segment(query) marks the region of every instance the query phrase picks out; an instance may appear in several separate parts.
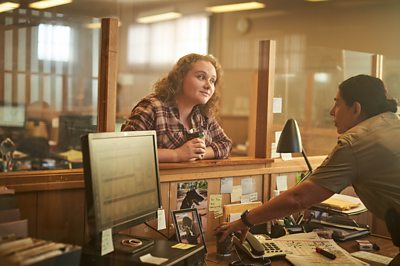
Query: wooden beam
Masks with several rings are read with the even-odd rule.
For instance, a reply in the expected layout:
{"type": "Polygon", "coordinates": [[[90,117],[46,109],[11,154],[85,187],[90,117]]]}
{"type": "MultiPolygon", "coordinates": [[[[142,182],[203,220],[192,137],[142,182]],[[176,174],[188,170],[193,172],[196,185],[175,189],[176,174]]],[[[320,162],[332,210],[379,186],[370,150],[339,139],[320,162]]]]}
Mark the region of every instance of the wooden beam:
{"type": "Polygon", "coordinates": [[[102,132],[115,131],[116,102],[117,72],[118,41],[118,19],[112,18],[103,18],[101,24],[101,44],[99,78],[98,108],[98,131],[102,132]]]}
{"type": "Polygon", "coordinates": [[[383,69],[383,55],[374,54],[372,57],[372,64],[371,75],[378,78],[382,79],[383,69]]]}
{"type": "Polygon", "coordinates": [[[258,158],[271,158],[271,151],[270,147],[272,142],[272,130],[273,120],[272,108],[274,89],[275,58],[276,44],[275,40],[264,40],[259,42],[259,55],[258,78],[256,101],[257,105],[256,112],[256,118],[254,122],[250,124],[251,128],[255,129],[255,142],[250,144],[254,146],[249,149],[255,152],[254,154],[248,155],[258,158]]]}

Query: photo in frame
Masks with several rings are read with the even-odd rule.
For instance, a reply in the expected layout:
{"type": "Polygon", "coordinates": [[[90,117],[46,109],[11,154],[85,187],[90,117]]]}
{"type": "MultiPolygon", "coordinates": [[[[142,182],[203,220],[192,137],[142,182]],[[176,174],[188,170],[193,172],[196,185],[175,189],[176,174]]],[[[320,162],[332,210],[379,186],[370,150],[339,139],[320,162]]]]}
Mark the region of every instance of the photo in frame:
{"type": "Polygon", "coordinates": [[[196,208],[192,208],[188,209],[185,209],[172,211],[172,216],[174,224],[176,231],[177,241],[181,243],[194,244],[194,245],[198,244],[202,244],[206,249],[205,242],[200,217],[196,208]]]}
{"type": "Polygon", "coordinates": [[[202,226],[203,235],[206,231],[207,225],[208,201],[208,184],[207,180],[195,180],[197,181],[182,182],[177,184],[177,202],[176,209],[186,209],[197,208],[200,219],[200,223],[202,226]]]}

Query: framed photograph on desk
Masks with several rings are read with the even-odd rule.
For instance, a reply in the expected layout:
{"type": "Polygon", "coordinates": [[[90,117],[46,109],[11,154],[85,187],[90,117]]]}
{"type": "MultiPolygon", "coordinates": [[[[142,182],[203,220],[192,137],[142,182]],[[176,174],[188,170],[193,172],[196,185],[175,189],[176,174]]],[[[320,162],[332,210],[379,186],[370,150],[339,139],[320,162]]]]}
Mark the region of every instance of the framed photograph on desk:
{"type": "Polygon", "coordinates": [[[181,243],[194,244],[194,245],[199,244],[205,245],[204,237],[202,229],[201,222],[198,212],[196,208],[192,208],[190,209],[184,209],[180,210],[172,211],[172,215],[177,237],[177,241],[181,243]]]}

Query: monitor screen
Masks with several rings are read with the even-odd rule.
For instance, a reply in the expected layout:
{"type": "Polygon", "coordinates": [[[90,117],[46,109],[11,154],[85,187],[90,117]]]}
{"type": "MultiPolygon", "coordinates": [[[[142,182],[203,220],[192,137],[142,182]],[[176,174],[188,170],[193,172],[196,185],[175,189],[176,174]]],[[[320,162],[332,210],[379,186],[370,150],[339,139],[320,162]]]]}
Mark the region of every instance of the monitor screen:
{"type": "Polygon", "coordinates": [[[97,131],[97,117],[90,115],[68,114],[62,114],[59,118],[58,138],[57,151],[66,151],[70,149],[81,150],[81,144],[80,137],[89,133],[93,133],[97,131]]]}
{"type": "Polygon", "coordinates": [[[157,141],[155,131],[134,131],[130,132],[91,133],[82,137],[82,146],[88,216],[89,229],[91,237],[96,238],[103,231],[110,228],[115,232],[129,228],[156,217],[157,211],[161,206],[158,160],[157,151],[157,141]]]}
{"type": "Polygon", "coordinates": [[[23,127],[25,122],[25,105],[21,104],[15,105],[8,104],[4,105],[0,105],[0,127],[23,127]]]}

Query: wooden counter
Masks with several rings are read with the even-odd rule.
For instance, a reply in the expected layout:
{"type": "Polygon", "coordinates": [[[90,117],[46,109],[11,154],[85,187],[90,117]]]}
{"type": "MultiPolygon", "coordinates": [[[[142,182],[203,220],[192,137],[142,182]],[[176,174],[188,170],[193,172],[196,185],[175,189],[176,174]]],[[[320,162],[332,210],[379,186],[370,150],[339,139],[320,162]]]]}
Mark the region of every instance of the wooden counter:
{"type": "MultiPolygon", "coordinates": [[[[28,231],[30,236],[38,238],[74,244],[83,244],[87,236],[83,169],[74,170],[39,171],[0,173],[0,184],[16,191],[18,203],[23,218],[28,218],[28,231]]],[[[179,182],[199,180],[208,180],[208,195],[220,193],[220,177],[233,177],[235,186],[239,184],[242,177],[253,177],[260,201],[268,197],[268,183],[269,177],[265,174],[273,160],[269,159],[257,159],[245,157],[234,157],[226,160],[208,160],[184,163],[163,163],[159,164],[160,172],[162,203],[166,212],[168,228],[162,232],[170,236],[176,231],[171,226],[170,210],[177,209],[177,186],[179,182]]],[[[160,237],[143,226],[135,229],[130,232],[160,237]]],[[[219,219],[215,219],[211,213],[206,218],[210,229],[220,223],[219,219]]],[[[224,204],[230,203],[230,195],[224,195],[223,200],[224,204]]],[[[206,238],[212,234],[212,230],[207,230],[206,238]]]]}
{"type": "MultiPolygon", "coordinates": [[[[0,185],[4,185],[16,191],[18,203],[23,218],[28,219],[28,231],[30,236],[43,239],[74,244],[84,244],[87,234],[83,169],[75,170],[40,171],[0,173],[0,185]]],[[[170,236],[174,233],[170,211],[177,209],[177,188],[179,183],[200,180],[207,180],[208,186],[207,196],[220,193],[221,178],[228,177],[233,177],[233,185],[240,185],[243,178],[251,178],[260,201],[265,202],[269,200],[271,193],[271,189],[275,189],[277,175],[284,175],[288,177],[288,187],[295,185],[295,176],[300,172],[306,171],[307,167],[302,157],[288,161],[242,157],[234,157],[225,160],[208,160],[183,163],[159,163],[160,172],[162,203],[166,213],[167,221],[167,230],[161,230],[163,234],[170,236]]],[[[207,212],[207,230],[205,234],[206,241],[213,238],[212,231],[222,220],[214,218],[213,212],[207,212]]],[[[145,226],[138,226],[127,233],[160,238],[160,235],[154,232],[145,226]]],[[[314,168],[322,161],[324,157],[311,157],[310,161],[314,168]]],[[[222,204],[230,203],[230,194],[223,194],[222,204]]]]}

